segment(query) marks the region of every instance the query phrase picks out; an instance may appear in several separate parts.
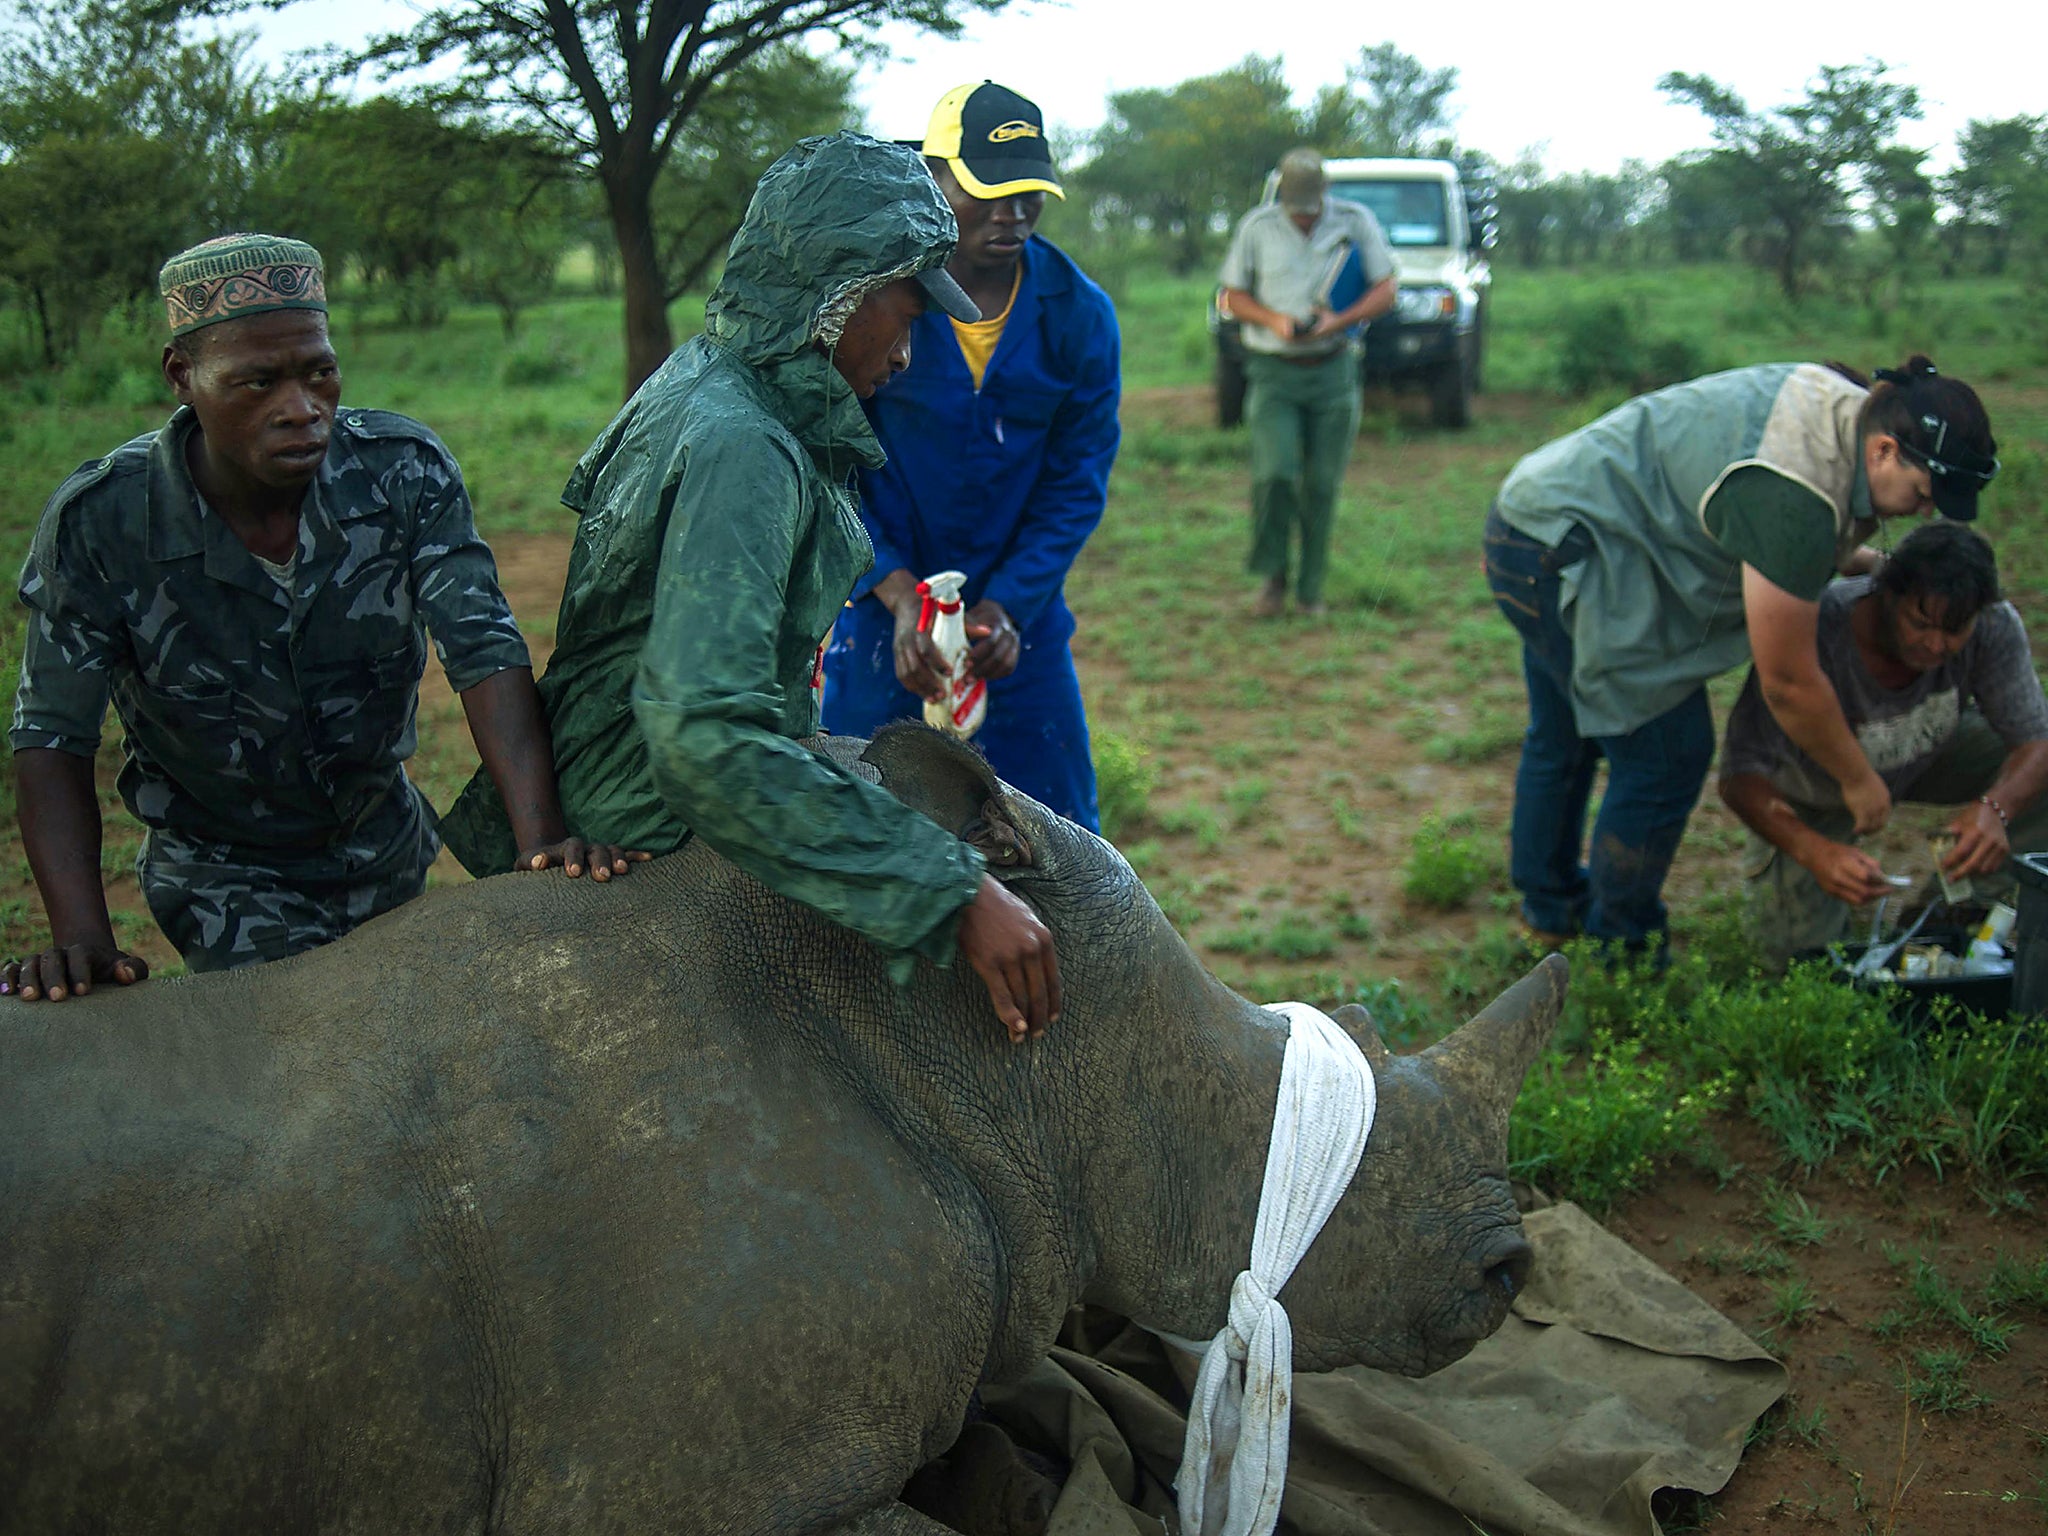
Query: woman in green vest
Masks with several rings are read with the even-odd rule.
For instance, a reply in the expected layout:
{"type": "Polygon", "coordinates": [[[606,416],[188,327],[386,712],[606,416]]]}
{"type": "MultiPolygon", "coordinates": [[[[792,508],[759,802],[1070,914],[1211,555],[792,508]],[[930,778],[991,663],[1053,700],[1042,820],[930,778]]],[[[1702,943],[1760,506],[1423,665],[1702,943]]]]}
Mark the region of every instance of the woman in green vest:
{"type": "Polygon", "coordinates": [[[1704,683],[1753,656],[1767,704],[1787,735],[1837,780],[1860,833],[1883,825],[1890,796],[1850,730],[1814,653],[1819,595],[1834,575],[1867,572],[1883,559],[1864,542],[1882,519],[1940,514],[1968,521],[1997,466],[1989,420],[1974,391],[1916,355],[1900,370],[1880,370],[1875,386],[1840,365],[1770,364],[1711,375],[1640,397],[1520,460],[1503,485],[1486,524],[1486,571],[1498,605],[1521,634],[1530,707],[1511,826],[1511,873],[1528,927],[1546,943],[1580,932],[1636,950],[1661,949],[1668,918],[1661,887],[1714,755],[1714,730],[1704,683]],[[1595,767],[1604,757],[1609,779],[1586,855],[1586,820],[1595,767]]]}

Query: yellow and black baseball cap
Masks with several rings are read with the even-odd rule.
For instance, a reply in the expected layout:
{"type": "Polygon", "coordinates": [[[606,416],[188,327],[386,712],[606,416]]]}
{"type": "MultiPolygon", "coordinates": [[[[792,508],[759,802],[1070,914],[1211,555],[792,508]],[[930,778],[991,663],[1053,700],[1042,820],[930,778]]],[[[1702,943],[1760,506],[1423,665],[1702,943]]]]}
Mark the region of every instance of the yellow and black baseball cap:
{"type": "Polygon", "coordinates": [[[925,155],[945,160],[962,187],[976,198],[991,199],[1040,190],[1064,198],[1046,139],[1042,114],[1034,103],[1002,86],[986,81],[957,87],[942,97],[932,114],[921,150],[925,155]]]}

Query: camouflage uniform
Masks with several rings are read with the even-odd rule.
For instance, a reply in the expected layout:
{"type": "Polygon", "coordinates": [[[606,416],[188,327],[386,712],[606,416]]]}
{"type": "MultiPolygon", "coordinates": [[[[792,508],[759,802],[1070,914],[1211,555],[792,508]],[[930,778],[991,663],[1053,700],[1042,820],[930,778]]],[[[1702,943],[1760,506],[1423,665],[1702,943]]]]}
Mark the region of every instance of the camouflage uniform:
{"type": "Polygon", "coordinates": [[[182,407],[167,425],[76,471],[45,507],[19,589],[31,613],[10,740],[15,750],[46,748],[93,756],[110,695],[127,733],[119,792],[147,831],[137,875],[157,921],[195,971],[273,959],[318,946],[419,893],[439,846],[434,814],[401,767],[415,749],[415,716],[426,626],[456,691],[528,661],[454,461],[430,430],[399,414],[345,408],[336,415],[328,454],[301,507],[299,552],[286,589],[197,496],[184,451],[196,420],[182,407]]]}

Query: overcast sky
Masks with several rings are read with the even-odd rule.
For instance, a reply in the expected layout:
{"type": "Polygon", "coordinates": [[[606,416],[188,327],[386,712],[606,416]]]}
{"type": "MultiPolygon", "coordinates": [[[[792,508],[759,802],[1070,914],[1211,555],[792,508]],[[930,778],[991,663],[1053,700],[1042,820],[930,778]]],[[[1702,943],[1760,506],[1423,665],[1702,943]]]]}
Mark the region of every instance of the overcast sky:
{"type": "MultiPolygon", "coordinates": [[[[1539,145],[1551,170],[1611,170],[1628,157],[1654,162],[1707,141],[1704,119],[1695,110],[1668,104],[1655,85],[1672,68],[1709,74],[1761,107],[1794,99],[1822,64],[1857,63],[1874,54],[1921,91],[1926,116],[1903,135],[1947,164],[1956,134],[1969,119],[2048,112],[2048,7],[2035,0],[1937,6],[1893,0],[1856,0],[1835,7],[1806,0],[1729,0],[1694,10],[1670,4],[1600,3],[1337,4],[1330,0],[1017,0],[1002,14],[972,20],[961,40],[941,41],[906,28],[887,32],[895,58],[863,69],[856,86],[871,129],[885,137],[919,137],[933,101],[955,84],[992,77],[1036,100],[1054,125],[1082,131],[1102,122],[1111,92],[1172,83],[1226,67],[1252,52],[1281,56],[1298,101],[1340,77],[1359,47],[1389,40],[1431,67],[1457,67],[1456,128],[1460,141],[1506,159],[1539,145]]],[[[303,0],[285,12],[256,18],[266,57],[309,43],[358,42],[375,26],[404,25],[410,8],[394,0],[303,0]]]]}

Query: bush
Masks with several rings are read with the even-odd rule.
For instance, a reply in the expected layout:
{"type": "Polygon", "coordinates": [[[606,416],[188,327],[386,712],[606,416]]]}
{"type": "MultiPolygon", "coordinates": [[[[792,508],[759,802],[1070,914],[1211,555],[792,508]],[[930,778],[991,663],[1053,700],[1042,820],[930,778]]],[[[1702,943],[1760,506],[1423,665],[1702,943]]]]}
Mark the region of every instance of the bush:
{"type": "Polygon", "coordinates": [[[1588,1060],[1576,1068],[1553,1054],[1538,1063],[1522,1090],[1510,1128],[1509,1163],[1511,1174],[1597,1210],[1649,1180],[1664,1161],[1700,1139],[1709,1116],[1727,1100],[1732,1080],[1725,1075],[1687,1086],[1687,1074],[1677,1065],[1649,1055],[1640,1040],[1618,1039],[1604,1032],[1596,1036],[1588,1060]]]}
{"type": "Polygon", "coordinates": [[[1690,378],[1706,370],[1701,350],[1687,338],[1672,336],[1652,338],[1641,335],[1629,309],[1616,299],[1595,299],[1567,306],[1560,315],[1557,374],[1560,387],[1568,394],[1580,398],[1603,388],[1618,386],[1636,394],[1690,378]]]}
{"type": "Polygon", "coordinates": [[[515,387],[546,386],[575,376],[581,371],[557,337],[542,345],[526,345],[508,353],[501,364],[500,377],[505,385],[515,387]]]}
{"type": "Polygon", "coordinates": [[[1112,731],[1096,731],[1093,737],[1093,756],[1097,788],[1098,813],[1104,837],[1114,843],[1133,832],[1145,820],[1149,809],[1149,796],[1157,781],[1157,772],[1145,747],[1112,731]]]}
{"type": "Polygon", "coordinates": [[[1450,909],[1462,906],[1485,879],[1487,862],[1474,838],[1453,836],[1442,819],[1431,814],[1421,819],[1404,872],[1404,892],[1410,899],[1435,908],[1450,909]]]}

